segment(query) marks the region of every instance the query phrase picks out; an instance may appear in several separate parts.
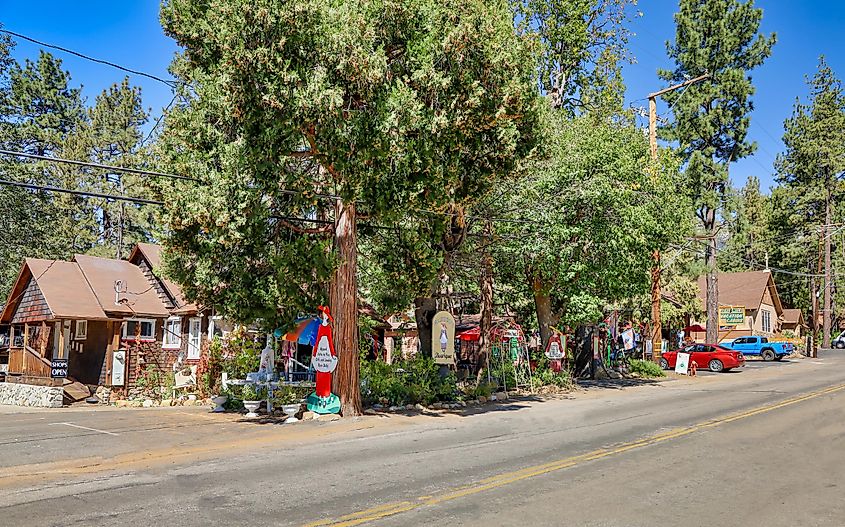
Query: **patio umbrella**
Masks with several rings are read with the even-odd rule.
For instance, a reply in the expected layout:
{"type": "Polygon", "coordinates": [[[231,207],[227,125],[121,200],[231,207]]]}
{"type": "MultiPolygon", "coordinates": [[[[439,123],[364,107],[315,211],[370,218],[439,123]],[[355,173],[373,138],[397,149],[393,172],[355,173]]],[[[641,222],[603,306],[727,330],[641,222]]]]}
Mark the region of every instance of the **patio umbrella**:
{"type": "Polygon", "coordinates": [[[693,324],[695,325],[691,325],[684,328],[684,332],[687,333],[695,332],[696,333],[706,332],[706,328],[703,327],[699,324],[693,324]]]}
{"type": "Polygon", "coordinates": [[[314,346],[316,343],[317,332],[321,323],[319,319],[315,317],[308,317],[308,318],[298,321],[296,328],[292,331],[284,335],[283,339],[287,341],[296,342],[300,344],[314,346]]]}
{"type": "Polygon", "coordinates": [[[480,340],[480,328],[477,327],[470,329],[459,334],[458,338],[463,341],[476,341],[480,340]]]}

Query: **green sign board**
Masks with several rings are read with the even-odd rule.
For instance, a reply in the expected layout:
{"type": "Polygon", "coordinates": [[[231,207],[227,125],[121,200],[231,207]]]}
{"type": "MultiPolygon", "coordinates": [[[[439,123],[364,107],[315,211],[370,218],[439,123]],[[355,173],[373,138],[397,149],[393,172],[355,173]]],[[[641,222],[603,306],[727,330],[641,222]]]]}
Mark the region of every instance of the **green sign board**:
{"type": "Polygon", "coordinates": [[[723,306],[719,308],[719,326],[736,326],[744,324],[745,320],[745,306],[723,306]]]}

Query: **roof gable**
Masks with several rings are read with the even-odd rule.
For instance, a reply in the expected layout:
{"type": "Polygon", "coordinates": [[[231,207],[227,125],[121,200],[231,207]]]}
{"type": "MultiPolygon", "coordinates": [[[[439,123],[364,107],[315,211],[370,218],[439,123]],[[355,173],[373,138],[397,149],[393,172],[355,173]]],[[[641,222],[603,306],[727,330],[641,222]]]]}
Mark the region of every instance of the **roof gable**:
{"type": "Polygon", "coordinates": [[[137,243],[128,260],[137,265],[142,258],[152,270],[154,276],[159,282],[175,305],[177,312],[192,312],[198,310],[196,304],[190,303],[185,299],[183,292],[180,286],[171,280],[163,276],[162,272],[161,259],[162,248],[160,245],[147,243],[137,243]]]}
{"type": "Polygon", "coordinates": [[[127,261],[82,255],[75,255],[74,259],[102,308],[105,312],[127,316],[142,315],[157,317],[168,317],[168,311],[139,267],[127,261]],[[119,293],[115,291],[118,280],[122,286],[119,293]]]}
{"type": "Polygon", "coordinates": [[[10,295],[9,300],[0,318],[5,322],[11,320],[13,314],[30,279],[35,282],[49,309],[53,318],[104,320],[108,318],[76,263],[57,260],[47,260],[27,258],[10,295]]]}
{"type": "MultiPolygon", "coordinates": [[[[719,305],[743,306],[747,309],[758,309],[765,296],[767,289],[771,296],[773,304],[778,314],[782,313],[783,309],[771,272],[765,271],[752,271],[748,272],[728,273],[718,273],[719,305]]],[[[698,280],[699,294],[703,309],[706,309],[706,276],[700,276],[698,280]]]]}

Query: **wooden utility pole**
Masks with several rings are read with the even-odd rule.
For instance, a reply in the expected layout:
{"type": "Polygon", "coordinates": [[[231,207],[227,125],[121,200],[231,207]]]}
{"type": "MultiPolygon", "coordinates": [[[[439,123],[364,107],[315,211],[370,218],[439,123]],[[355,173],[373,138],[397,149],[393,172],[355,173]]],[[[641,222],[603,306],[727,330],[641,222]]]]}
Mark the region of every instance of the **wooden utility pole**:
{"type": "MultiPolygon", "coordinates": [[[[661,307],[661,289],[660,285],[661,275],[661,261],[659,248],[653,251],[653,266],[651,274],[651,301],[652,305],[651,316],[652,323],[651,328],[652,356],[654,361],[659,361],[662,348],[661,307]]],[[[657,156],[658,150],[656,129],[657,121],[656,98],[664,94],[682,88],[709,78],[710,74],[704,74],[697,77],[652,93],[648,95],[649,107],[649,134],[650,150],[653,170],[657,171],[657,156]]]]}

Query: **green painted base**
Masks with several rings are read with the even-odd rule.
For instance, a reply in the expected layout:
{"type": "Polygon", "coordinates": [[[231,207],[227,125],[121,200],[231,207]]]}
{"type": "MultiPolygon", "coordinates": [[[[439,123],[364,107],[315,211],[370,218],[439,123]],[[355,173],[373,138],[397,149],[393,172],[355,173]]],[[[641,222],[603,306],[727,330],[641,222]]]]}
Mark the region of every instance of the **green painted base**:
{"type": "Polygon", "coordinates": [[[308,410],[318,414],[332,414],[339,413],[341,409],[341,403],[339,397],[332,393],[327,397],[318,397],[315,391],[307,397],[306,402],[307,408],[308,410]]]}

